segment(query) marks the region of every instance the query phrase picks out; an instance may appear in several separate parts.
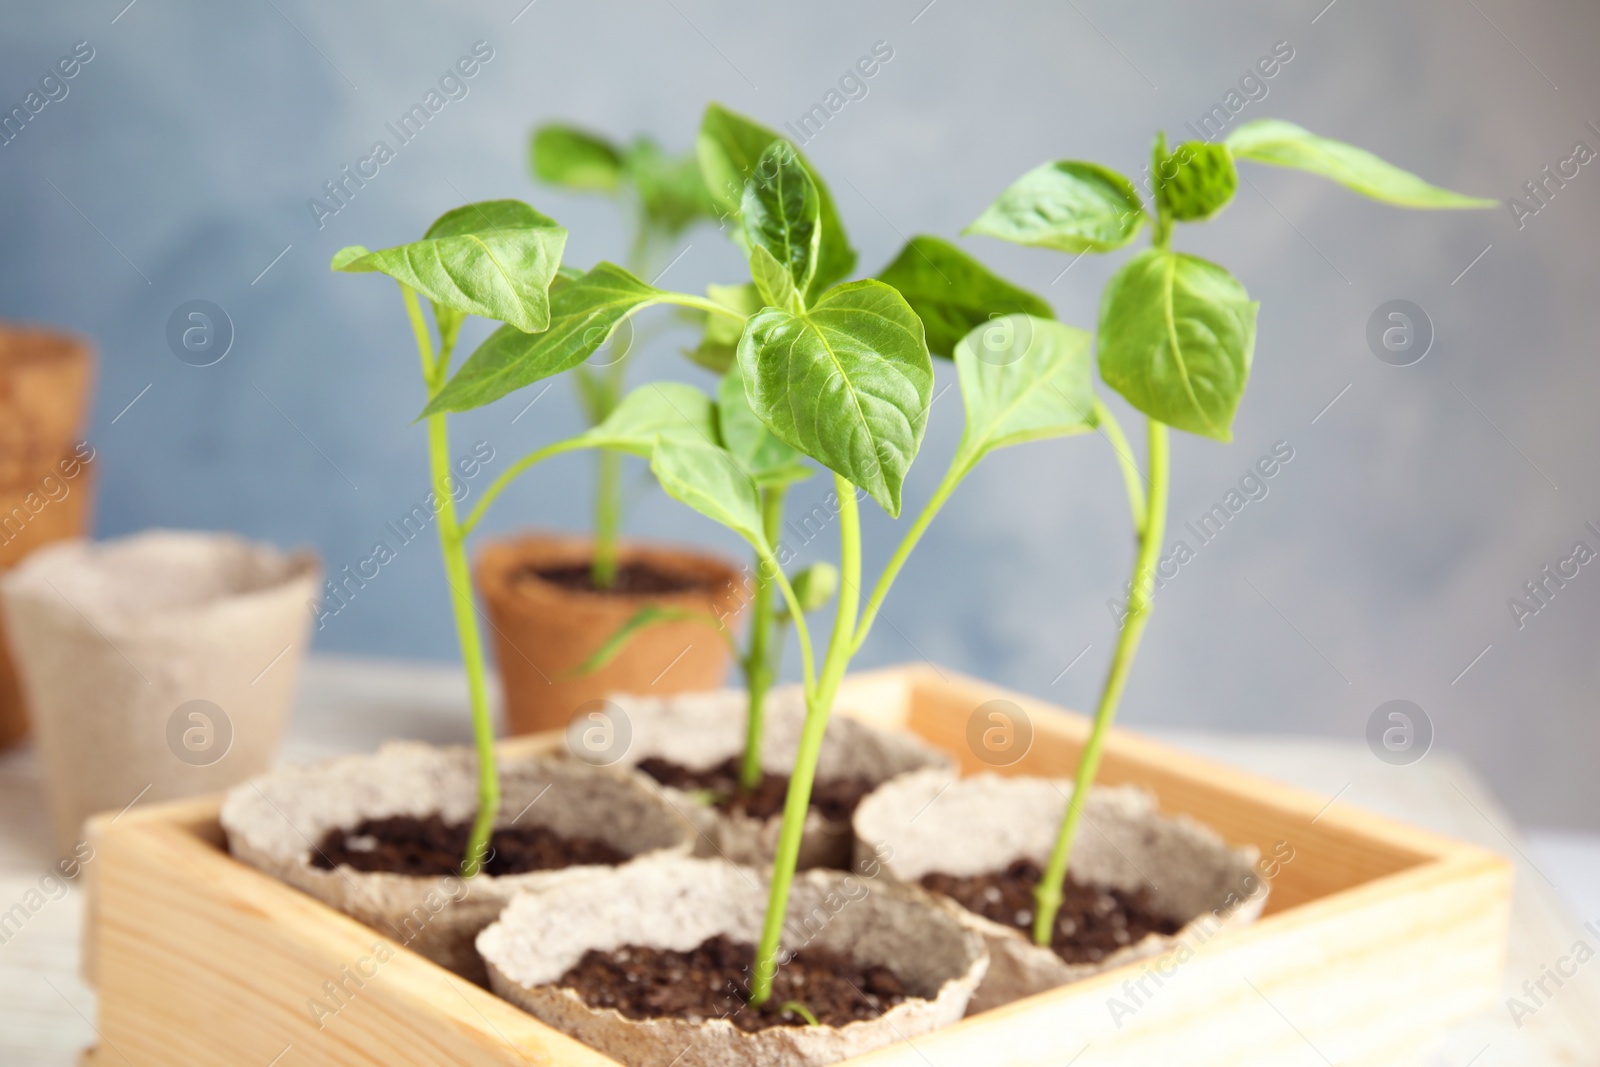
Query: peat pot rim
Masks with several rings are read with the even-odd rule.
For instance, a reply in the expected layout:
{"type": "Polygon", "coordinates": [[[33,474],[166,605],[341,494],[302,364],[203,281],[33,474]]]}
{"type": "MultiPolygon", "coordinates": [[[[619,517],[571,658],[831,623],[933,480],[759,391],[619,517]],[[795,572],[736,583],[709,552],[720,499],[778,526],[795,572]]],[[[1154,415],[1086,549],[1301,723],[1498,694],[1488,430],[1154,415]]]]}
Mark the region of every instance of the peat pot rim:
{"type": "Polygon", "coordinates": [[[250,540],[229,532],[157,528],[105,541],[77,537],[44,546],[31,553],[0,581],[6,600],[26,600],[75,624],[85,618],[102,630],[137,634],[169,625],[192,626],[211,616],[217,623],[253,614],[261,605],[298,591],[314,604],[322,568],[320,559],[309,548],[286,551],[268,543],[250,540]],[[152,565],[179,571],[183,553],[192,556],[191,564],[207,567],[210,587],[201,582],[164,602],[153,604],[130,602],[127,594],[151,583],[152,565]],[[78,582],[91,580],[102,586],[107,595],[96,598],[74,595],[78,582]],[[72,585],[61,587],[69,574],[72,585]]]}
{"type": "MultiPolygon", "coordinates": [[[[431,875],[359,871],[343,865],[329,870],[312,864],[312,854],[325,833],[377,817],[439,815],[449,821],[469,821],[476,808],[476,750],[462,745],[439,746],[404,740],[386,742],[376,750],[275,769],[231,789],[224,800],[219,817],[235,854],[330,883],[423,887],[459,879],[457,874],[431,875]],[[430,776],[425,789],[386,789],[407,773],[430,776]]],[[[496,759],[505,793],[494,827],[549,825],[553,805],[539,806],[544,791],[565,784],[612,796],[613,802],[633,804],[634,825],[621,827],[609,843],[623,851],[620,841],[634,833],[650,844],[633,852],[619,867],[651,855],[688,851],[693,828],[633,778],[555,755],[500,755],[496,759]],[[526,792],[533,797],[522,811],[513,810],[508,802],[526,792]]],[[[475,876],[505,892],[582,872],[613,870],[609,866],[578,865],[508,874],[475,876]]],[[[602,825],[615,813],[596,809],[589,816],[602,825]]]]}
{"type": "Polygon", "coordinates": [[[543,616],[553,611],[593,619],[628,618],[649,603],[711,612],[725,618],[734,615],[743,604],[741,569],[724,557],[683,546],[626,540],[618,544],[618,563],[643,562],[694,583],[688,588],[674,592],[642,594],[599,593],[569,588],[535,577],[524,577],[525,572],[537,568],[591,564],[594,540],[584,536],[541,531],[531,531],[484,542],[476,557],[475,576],[482,595],[507,616],[543,616]]]}

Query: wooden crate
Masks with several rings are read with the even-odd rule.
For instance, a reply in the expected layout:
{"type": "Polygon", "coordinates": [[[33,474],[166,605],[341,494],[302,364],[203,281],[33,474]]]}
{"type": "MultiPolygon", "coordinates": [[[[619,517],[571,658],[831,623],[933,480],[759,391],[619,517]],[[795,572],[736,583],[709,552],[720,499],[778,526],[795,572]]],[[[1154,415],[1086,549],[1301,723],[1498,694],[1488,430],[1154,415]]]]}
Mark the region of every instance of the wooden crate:
{"type": "MultiPolygon", "coordinates": [[[[1189,813],[1235,843],[1254,843],[1266,855],[1285,842],[1295,856],[1276,873],[1264,917],[1248,929],[1216,935],[1188,959],[1133,965],[964,1020],[955,1026],[849,1061],[860,1067],[1039,1067],[1176,1064],[1193,1066],[1407,1063],[1447,1026],[1489,1005],[1497,992],[1507,938],[1512,875],[1504,859],[1487,852],[1209,762],[1120,730],[1109,739],[1100,780],[1150,788],[1165,811],[1189,813]]],[[[100,994],[99,1049],[85,1057],[93,1067],[200,1064],[210,1067],[432,1067],[439,1064],[597,1067],[614,1062],[320,903],[228,857],[218,823],[217,797],[134,810],[95,827],[85,970],[100,994]],[[393,953],[320,1028],[307,1004],[382,944],[393,953]]],[[[853,676],[841,698],[841,710],[885,726],[909,728],[962,757],[967,770],[983,770],[966,745],[968,718],[986,701],[1005,698],[1024,708],[1034,727],[1033,747],[1006,773],[1070,775],[1087,732],[1087,720],[986,683],[923,666],[853,676]]],[[[556,743],[547,736],[506,743],[523,752],[556,743]]]]}

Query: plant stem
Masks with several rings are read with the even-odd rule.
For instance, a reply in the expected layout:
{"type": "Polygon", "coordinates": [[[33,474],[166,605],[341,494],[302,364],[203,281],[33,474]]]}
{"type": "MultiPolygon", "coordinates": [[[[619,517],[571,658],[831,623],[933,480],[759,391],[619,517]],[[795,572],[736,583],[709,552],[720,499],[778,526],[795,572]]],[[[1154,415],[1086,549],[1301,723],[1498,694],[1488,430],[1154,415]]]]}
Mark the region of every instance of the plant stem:
{"type": "Polygon", "coordinates": [[[1136,536],[1142,536],[1146,521],[1146,500],[1137,463],[1133,456],[1127,439],[1113,413],[1096,398],[1094,409],[1095,415],[1102,431],[1115,452],[1127,492],[1132,520],[1136,536]]]}
{"type": "Polygon", "coordinates": [[[853,636],[851,652],[855,653],[865,641],[892,584],[922,536],[956,487],[971,469],[975,461],[958,451],[942,479],[922,511],[905,535],[877,581],[862,613],[857,631],[853,636]]]}
{"type": "MultiPolygon", "coordinates": [[[[769,898],[756,958],[751,993],[751,1005],[759,1006],[771,997],[782,930],[821,747],[837,688],[853,654],[856,622],[859,609],[861,563],[859,515],[854,484],[835,473],[836,491],[840,502],[841,576],[834,626],[817,685],[808,696],[805,720],[785,803],[776,856],[773,865],[769,898]]],[[[804,621],[796,614],[797,627],[804,621]]]]}
{"type": "Polygon", "coordinates": [[[1097,774],[1106,737],[1114,718],[1144,629],[1149,619],[1155,574],[1166,520],[1169,480],[1169,455],[1166,425],[1152,418],[1148,420],[1148,514],[1140,535],[1127,614],[1111,664],[1089,738],[1081,754],[1070,799],[1046,870],[1035,892],[1034,941],[1048,947],[1062,898],[1062,888],[1072,847],[1090,790],[1097,774]]]}
{"type": "MultiPolygon", "coordinates": [[[[752,603],[747,649],[743,664],[748,696],[746,739],[740,773],[740,784],[746,789],[755,789],[762,780],[761,749],[764,726],[764,700],[774,679],[773,658],[769,646],[773,628],[773,606],[774,580],[764,574],[765,562],[758,559],[756,564],[755,587],[752,603]]],[[[780,534],[785,490],[781,485],[762,489],[762,513],[764,533],[769,544],[776,542],[780,534]]]]}
{"type": "MultiPolygon", "coordinates": [[[[430,468],[438,510],[439,539],[461,654],[467,676],[474,736],[479,768],[478,808],[462,864],[463,878],[478,874],[499,809],[500,786],[494,748],[493,725],[489,710],[487,676],[473,600],[471,578],[465,550],[465,532],[458,523],[451,488],[451,465],[446,414],[434,414],[427,419],[430,468]]],[[[429,333],[414,291],[402,284],[402,292],[419,349],[430,400],[443,387],[449,352],[445,350],[435,359],[429,333]]]]}
{"type": "Polygon", "coordinates": [[[597,458],[597,477],[594,524],[594,545],[591,569],[591,584],[598,589],[608,589],[615,583],[618,565],[618,543],[621,522],[623,455],[611,449],[600,449],[597,458]]]}

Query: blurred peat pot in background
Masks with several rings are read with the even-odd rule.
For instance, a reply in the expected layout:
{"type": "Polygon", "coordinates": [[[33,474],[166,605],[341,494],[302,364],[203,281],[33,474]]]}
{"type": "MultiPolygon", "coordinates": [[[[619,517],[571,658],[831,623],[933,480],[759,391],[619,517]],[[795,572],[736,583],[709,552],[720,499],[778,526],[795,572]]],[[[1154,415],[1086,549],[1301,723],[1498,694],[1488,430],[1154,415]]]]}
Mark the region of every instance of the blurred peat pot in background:
{"type": "Polygon", "coordinates": [[[309,553],[292,555],[227,534],[155,531],[104,543],[74,541],[42,549],[0,580],[0,596],[21,682],[36,728],[54,826],[60,842],[70,847],[85,816],[133,803],[219,791],[268,769],[287,723],[309,634],[321,567],[309,553]]]}
{"type": "MultiPolygon", "coordinates": [[[[92,449],[77,436],[85,422],[94,372],[93,350],[85,339],[46,328],[0,323],[0,572],[16,566],[27,554],[51,542],[86,535],[90,525],[93,499],[92,449]]],[[[28,717],[7,643],[4,625],[0,622],[0,748],[14,744],[28,733],[28,717]]]]}

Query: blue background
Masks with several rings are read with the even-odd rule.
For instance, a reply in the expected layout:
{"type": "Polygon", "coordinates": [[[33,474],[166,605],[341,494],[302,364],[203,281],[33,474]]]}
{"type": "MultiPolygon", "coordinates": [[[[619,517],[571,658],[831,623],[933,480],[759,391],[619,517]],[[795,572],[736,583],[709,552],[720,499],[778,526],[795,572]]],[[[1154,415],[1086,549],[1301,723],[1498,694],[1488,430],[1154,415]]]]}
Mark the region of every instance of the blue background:
{"type": "MultiPolygon", "coordinates": [[[[621,257],[627,232],[613,204],[535,188],[524,169],[527,130],[553,117],[686,150],[711,98],[778,126],[807,112],[879,40],[894,56],[805,148],[832,185],[865,270],[876,270],[914,232],[953,235],[1021,172],[1049,158],[1083,157],[1136,173],[1158,126],[1176,138],[1280,40],[1295,54],[1239,120],[1274,115],[1362,145],[1443,185],[1504,200],[1582,140],[1599,150],[1594,5],[1547,2],[1055,4],[958,0],[753,5],[715,0],[343,4],[98,2],[13,8],[0,18],[0,106],[9,109],[79,40],[96,56],[0,154],[0,316],[68,325],[95,338],[102,361],[91,434],[102,458],[97,534],[109,537],[156,525],[232,529],[282,545],[314,545],[334,571],[359,559],[426,491],[417,361],[394,286],[326,270],[337,247],[403,243],[463,199],[526,198],[570,228],[569,262],[621,257]],[[495,58],[344,207],[319,228],[307,201],[370,145],[480,39],[495,58]],[[224,307],[237,333],[227,358],[208,368],[180,363],[164,340],[172,310],[196,298],[224,307]]],[[[1466,751],[1524,819],[1600,827],[1599,746],[1600,568],[1587,568],[1519,631],[1506,602],[1599,522],[1594,360],[1597,166],[1590,164],[1520,229],[1511,212],[1403,213],[1294,172],[1248,167],[1236,201],[1215,224],[1179,229],[1177,246],[1226,264],[1262,303],[1255,367],[1232,445],[1177,438],[1172,534],[1215,503],[1279,440],[1295,450],[1263,500],[1251,503],[1163,590],[1125,705],[1127,722],[1322,734],[1358,742],[1379,703],[1405,697],[1429,712],[1440,746],[1466,751]],[[1380,363],[1364,341],[1369,315],[1395,297],[1420,303],[1437,329],[1431,353],[1407,369],[1380,363]]],[[[1106,603],[1124,581],[1132,546],[1118,474],[1104,442],[1086,437],[1014,450],[989,462],[958,494],[904,575],[861,663],[925,658],[1079,707],[1093,703],[1114,635],[1106,603]]],[[[435,547],[413,543],[316,636],[318,651],[448,659],[454,644],[435,547]]],[[[1125,256],[1068,258],[967,238],[963,246],[1050,299],[1063,319],[1091,327],[1101,284],[1125,256]]],[[[559,382],[523,415],[530,393],[456,420],[455,452],[487,440],[503,463],[580,426],[569,383],[559,382]]],[[[490,529],[586,526],[589,462],[570,458],[520,483],[491,514],[490,529]]],[[[738,550],[731,540],[649,487],[636,468],[632,533],[738,550]]],[[[686,234],[665,283],[688,289],[738,276],[740,263],[719,233],[686,234]]],[[[907,494],[914,507],[933,487],[961,429],[954,392],[937,406],[907,494]]],[[[674,353],[688,336],[668,331],[639,362],[637,377],[704,378],[674,353]]],[[[868,521],[869,568],[887,558],[895,525],[877,514],[868,521]]],[[[827,492],[820,478],[794,493],[799,511],[827,492]]]]}

